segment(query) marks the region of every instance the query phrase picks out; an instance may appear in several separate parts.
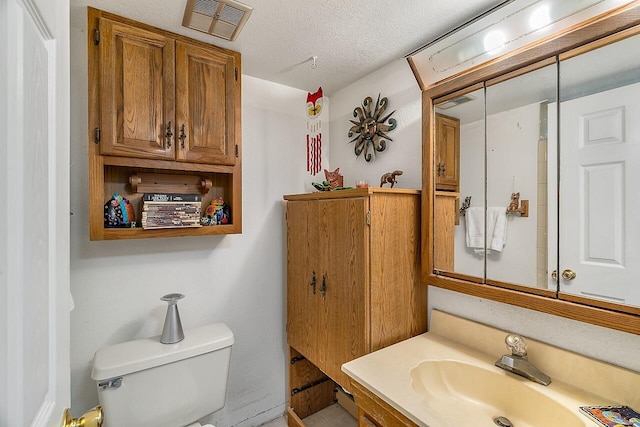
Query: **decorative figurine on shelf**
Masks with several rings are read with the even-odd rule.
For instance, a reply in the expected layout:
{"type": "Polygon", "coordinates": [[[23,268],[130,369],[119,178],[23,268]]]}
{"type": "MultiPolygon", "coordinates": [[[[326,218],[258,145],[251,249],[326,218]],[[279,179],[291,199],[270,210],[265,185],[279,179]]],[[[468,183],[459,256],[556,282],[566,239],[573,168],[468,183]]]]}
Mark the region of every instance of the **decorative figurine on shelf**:
{"type": "Polygon", "coordinates": [[[320,191],[328,191],[333,190],[344,189],[343,185],[344,181],[343,176],[339,172],[339,168],[336,168],[333,172],[324,169],[325,177],[326,179],[321,183],[312,182],[313,187],[320,191]]]}
{"type": "Polygon", "coordinates": [[[330,184],[331,189],[343,188],[343,176],[339,173],[340,169],[338,168],[331,172],[325,169],[324,170],[326,181],[328,181],[330,184]]]}
{"type": "Polygon", "coordinates": [[[116,193],[104,204],[104,228],[126,228],[135,226],[135,212],[132,204],[125,198],[116,193]]]}
{"type": "Polygon", "coordinates": [[[333,188],[331,188],[331,184],[330,182],[325,180],[321,183],[312,182],[312,186],[319,191],[329,191],[333,188]]]}
{"type": "Polygon", "coordinates": [[[393,188],[395,183],[397,183],[396,177],[402,175],[403,171],[399,170],[395,170],[395,171],[383,174],[381,178],[380,187],[384,187],[384,184],[389,183],[391,184],[391,188],[393,188]]]}
{"type": "Polygon", "coordinates": [[[201,225],[222,225],[231,223],[231,216],[230,209],[227,204],[225,204],[222,197],[214,197],[209,205],[205,211],[205,215],[201,219],[201,225]]]}

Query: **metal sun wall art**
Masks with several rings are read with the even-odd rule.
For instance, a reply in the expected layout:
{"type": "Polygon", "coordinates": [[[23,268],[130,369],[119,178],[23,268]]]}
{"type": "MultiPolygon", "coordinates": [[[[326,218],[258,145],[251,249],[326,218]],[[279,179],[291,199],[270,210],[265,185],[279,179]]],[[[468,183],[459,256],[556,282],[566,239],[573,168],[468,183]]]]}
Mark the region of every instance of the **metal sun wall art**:
{"type": "Polygon", "coordinates": [[[395,129],[397,125],[397,121],[390,117],[396,112],[394,111],[383,117],[388,104],[388,97],[381,98],[380,93],[374,107],[372,97],[366,97],[363,101],[361,107],[356,107],[353,112],[353,116],[359,120],[350,120],[353,125],[348,132],[348,137],[350,138],[356,135],[350,142],[355,142],[354,149],[357,158],[364,152],[365,161],[370,162],[376,152],[381,152],[386,149],[387,141],[393,141],[386,133],[395,129]],[[388,124],[384,123],[388,120],[388,124]]]}

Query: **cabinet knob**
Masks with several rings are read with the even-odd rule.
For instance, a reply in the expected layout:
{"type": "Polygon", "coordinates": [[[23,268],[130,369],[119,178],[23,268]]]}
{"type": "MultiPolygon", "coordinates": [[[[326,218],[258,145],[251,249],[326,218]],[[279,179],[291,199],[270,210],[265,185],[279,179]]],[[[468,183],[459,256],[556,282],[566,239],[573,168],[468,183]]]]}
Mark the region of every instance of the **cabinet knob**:
{"type": "Polygon", "coordinates": [[[167,142],[167,147],[171,149],[172,143],[173,134],[172,129],[171,122],[169,121],[167,126],[165,135],[167,142]]]}
{"type": "Polygon", "coordinates": [[[186,133],[185,132],[185,124],[182,124],[180,128],[180,131],[179,138],[181,141],[181,148],[184,149],[185,147],[185,141],[187,137],[186,133]]]}

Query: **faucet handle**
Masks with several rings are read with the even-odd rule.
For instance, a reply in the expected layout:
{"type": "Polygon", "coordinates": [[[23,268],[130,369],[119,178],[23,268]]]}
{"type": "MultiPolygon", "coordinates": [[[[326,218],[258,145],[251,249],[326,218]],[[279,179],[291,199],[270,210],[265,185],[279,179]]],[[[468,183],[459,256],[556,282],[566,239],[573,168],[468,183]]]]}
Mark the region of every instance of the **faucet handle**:
{"type": "Polygon", "coordinates": [[[523,337],[515,334],[510,334],[505,337],[505,342],[507,346],[513,355],[523,357],[527,357],[527,349],[525,341],[523,337]]]}

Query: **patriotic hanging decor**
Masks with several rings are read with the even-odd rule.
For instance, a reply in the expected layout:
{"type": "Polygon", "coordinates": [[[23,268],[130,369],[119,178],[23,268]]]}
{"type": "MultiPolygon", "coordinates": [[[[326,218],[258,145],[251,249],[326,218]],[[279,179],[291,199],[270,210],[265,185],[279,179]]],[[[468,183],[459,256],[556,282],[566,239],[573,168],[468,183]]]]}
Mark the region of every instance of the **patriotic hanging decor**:
{"type": "Polygon", "coordinates": [[[322,145],[321,122],[319,118],[321,114],[323,106],[323,96],[322,89],[320,86],[315,93],[307,93],[306,112],[308,119],[307,124],[306,147],[307,153],[306,157],[307,163],[307,171],[313,176],[319,173],[322,169],[321,159],[322,157],[322,145]]]}

